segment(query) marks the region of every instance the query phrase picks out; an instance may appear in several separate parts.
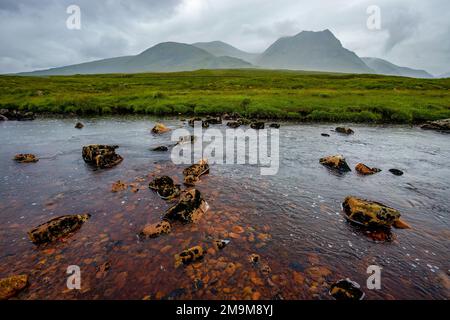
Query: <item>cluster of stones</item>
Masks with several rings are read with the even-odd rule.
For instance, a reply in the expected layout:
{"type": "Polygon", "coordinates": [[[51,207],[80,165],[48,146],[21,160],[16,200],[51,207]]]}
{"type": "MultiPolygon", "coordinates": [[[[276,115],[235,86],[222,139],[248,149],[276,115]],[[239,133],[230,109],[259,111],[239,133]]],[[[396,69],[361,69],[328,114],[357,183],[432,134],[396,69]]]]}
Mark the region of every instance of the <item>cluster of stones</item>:
{"type": "Polygon", "coordinates": [[[35,114],[32,112],[25,112],[18,110],[0,109],[0,121],[30,121],[35,119],[35,114]]]}

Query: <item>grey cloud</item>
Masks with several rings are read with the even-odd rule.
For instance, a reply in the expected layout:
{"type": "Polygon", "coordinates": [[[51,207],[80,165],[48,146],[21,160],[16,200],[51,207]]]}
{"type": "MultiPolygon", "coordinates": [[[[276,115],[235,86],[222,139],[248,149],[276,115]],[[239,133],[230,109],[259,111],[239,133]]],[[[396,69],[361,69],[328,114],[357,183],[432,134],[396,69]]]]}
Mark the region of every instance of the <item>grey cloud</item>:
{"type": "Polygon", "coordinates": [[[376,0],[377,4],[382,8],[383,29],[375,32],[366,28],[366,8],[375,3],[371,0],[318,0],[314,1],[298,0],[136,0],[38,0],[0,0],[0,73],[16,72],[47,68],[124,55],[136,54],[159,42],[174,41],[189,43],[200,41],[222,40],[247,51],[261,52],[281,36],[293,35],[303,30],[332,30],[347,48],[362,56],[375,56],[415,68],[426,69],[436,74],[450,71],[450,58],[449,54],[450,4],[449,0],[376,0]],[[79,4],[82,14],[82,29],[78,31],[69,30],[65,27],[66,9],[69,4],[79,4]]]}

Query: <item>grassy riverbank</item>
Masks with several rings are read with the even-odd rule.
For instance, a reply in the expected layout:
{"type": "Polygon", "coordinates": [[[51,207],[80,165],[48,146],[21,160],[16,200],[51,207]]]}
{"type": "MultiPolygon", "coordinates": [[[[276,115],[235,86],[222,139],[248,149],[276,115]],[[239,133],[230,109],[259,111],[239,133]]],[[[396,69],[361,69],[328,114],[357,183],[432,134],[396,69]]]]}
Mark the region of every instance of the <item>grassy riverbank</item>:
{"type": "Polygon", "coordinates": [[[77,114],[84,115],[133,113],[159,115],[202,115],[228,112],[238,112],[251,117],[289,119],[305,121],[337,121],[379,123],[416,123],[443,118],[450,118],[450,79],[417,79],[368,75],[355,75],[258,70],[203,70],[192,72],[140,74],[126,75],[102,75],[38,77],[0,76],[0,108],[22,109],[40,113],[77,114]]]}

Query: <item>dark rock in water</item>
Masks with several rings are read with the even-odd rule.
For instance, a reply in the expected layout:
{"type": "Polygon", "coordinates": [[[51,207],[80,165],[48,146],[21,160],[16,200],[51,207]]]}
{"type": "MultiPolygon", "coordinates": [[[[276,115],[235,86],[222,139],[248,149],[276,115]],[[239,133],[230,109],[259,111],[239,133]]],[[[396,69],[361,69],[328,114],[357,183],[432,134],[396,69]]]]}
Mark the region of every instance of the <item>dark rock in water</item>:
{"type": "Polygon", "coordinates": [[[179,254],[175,254],[175,267],[177,267],[183,264],[188,264],[194,262],[203,258],[205,253],[204,252],[203,248],[200,246],[195,246],[193,247],[183,251],[179,254]]]}
{"type": "Polygon", "coordinates": [[[90,145],[88,146],[84,146],[82,150],[82,156],[84,161],[98,168],[110,168],[118,164],[123,161],[123,158],[114,151],[118,148],[118,146],[98,145],[90,145]]]}
{"type": "Polygon", "coordinates": [[[163,124],[159,123],[158,123],[152,128],[151,132],[154,134],[160,134],[165,133],[170,131],[170,129],[163,124]]]}
{"type": "Polygon", "coordinates": [[[162,298],[162,300],[178,300],[184,295],[187,293],[186,289],[182,288],[178,288],[178,289],[173,290],[167,295],[162,298]]]}
{"type": "Polygon", "coordinates": [[[189,167],[184,169],[183,171],[183,175],[185,176],[184,180],[184,184],[189,186],[193,186],[199,180],[200,176],[204,175],[209,173],[209,165],[206,160],[201,160],[198,164],[194,164],[189,167]]]}
{"type": "Polygon", "coordinates": [[[249,126],[253,129],[259,130],[260,129],[264,129],[264,122],[254,122],[249,126]]]}
{"type": "Polygon", "coordinates": [[[426,130],[447,131],[450,131],[450,119],[442,119],[444,120],[440,120],[428,122],[420,127],[423,129],[426,130]]]}
{"type": "Polygon", "coordinates": [[[194,118],[193,118],[188,121],[188,123],[191,127],[195,127],[194,126],[196,122],[201,122],[202,128],[208,128],[209,126],[209,122],[207,121],[205,121],[198,117],[194,118]]]}
{"type": "Polygon", "coordinates": [[[204,282],[200,279],[196,278],[198,279],[194,279],[192,287],[194,291],[202,289],[204,286],[204,282]]]}
{"type": "Polygon", "coordinates": [[[80,122],[77,122],[75,126],[76,129],[81,129],[85,126],[80,122]]]}
{"type": "Polygon", "coordinates": [[[149,183],[149,188],[153,190],[158,193],[159,196],[164,199],[171,199],[176,197],[179,196],[180,192],[180,185],[175,185],[174,182],[170,177],[166,176],[162,176],[162,177],[155,178],[154,180],[149,183]]]}
{"type": "Polygon", "coordinates": [[[236,121],[231,121],[233,122],[229,122],[228,121],[227,126],[231,128],[236,128],[240,127],[241,124],[240,123],[236,121]]]}
{"type": "Polygon", "coordinates": [[[168,221],[176,220],[180,221],[184,223],[194,222],[198,221],[201,217],[208,209],[208,205],[202,197],[200,192],[195,189],[185,190],[178,203],[167,210],[164,217],[164,220],[170,220],[168,221]]]}
{"type": "Polygon", "coordinates": [[[388,171],[397,176],[401,176],[405,173],[404,172],[398,169],[391,169],[388,171]]]}
{"type": "Polygon", "coordinates": [[[221,250],[230,243],[230,240],[217,239],[219,240],[214,240],[214,243],[217,248],[217,249],[221,250]]]}
{"type": "Polygon", "coordinates": [[[355,169],[359,174],[364,175],[370,175],[381,172],[383,170],[376,168],[371,168],[361,163],[360,163],[356,165],[355,169]]]}
{"type": "Polygon", "coordinates": [[[238,113],[234,112],[230,114],[224,114],[222,117],[223,119],[228,121],[231,120],[236,120],[240,118],[240,115],[238,113]]]}
{"type": "Polygon", "coordinates": [[[273,124],[270,124],[270,128],[278,128],[276,129],[280,128],[280,124],[275,123],[271,123],[273,124]]]}
{"type": "Polygon", "coordinates": [[[348,135],[354,134],[354,132],[351,128],[343,127],[337,127],[335,130],[336,132],[348,135]]]}
{"type": "Polygon", "coordinates": [[[194,144],[196,140],[196,136],[192,135],[190,135],[186,136],[180,137],[178,142],[176,143],[178,144],[182,144],[189,143],[194,144]]]}
{"type": "Polygon", "coordinates": [[[18,294],[21,291],[28,285],[28,276],[23,274],[24,275],[14,275],[9,277],[3,278],[0,279],[0,300],[6,300],[11,298],[18,294]]]}
{"type": "Polygon", "coordinates": [[[398,210],[388,207],[383,204],[377,202],[365,200],[350,196],[345,199],[342,205],[347,218],[350,221],[363,226],[371,228],[389,228],[392,226],[403,229],[410,228],[407,224],[400,219],[400,214],[398,210]]]}
{"type": "Polygon", "coordinates": [[[33,154],[16,154],[13,160],[20,163],[34,163],[39,161],[38,157],[37,157],[33,154]]]}
{"type": "Polygon", "coordinates": [[[154,148],[153,147],[152,151],[164,152],[169,150],[170,149],[166,146],[159,146],[154,148]]]}
{"type": "Polygon", "coordinates": [[[320,159],[320,163],[325,166],[332,169],[336,170],[340,172],[347,172],[351,171],[351,170],[346,161],[344,157],[340,155],[333,155],[335,156],[331,156],[325,157],[320,159]]]}
{"type": "Polygon", "coordinates": [[[362,300],[365,295],[361,288],[359,284],[347,278],[347,279],[340,280],[333,284],[332,284],[330,289],[329,294],[337,300],[362,300]]]}
{"type": "Polygon", "coordinates": [[[139,234],[140,238],[155,238],[163,234],[167,234],[171,232],[171,226],[169,222],[167,221],[163,221],[153,224],[147,224],[139,234]]]}
{"type": "Polygon", "coordinates": [[[215,125],[222,124],[222,118],[220,117],[207,117],[205,121],[210,124],[213,125],[215,125]]]}
{"type": "Polygon", "coordinates": [[[21,121],[30,121],[35,119],[35,114],[32,112],[24,112],[17,110],[0,109],[0,120],[6,121],[10,120],[21,121]]]}
{"type": "Polygon", "coordinates": [[[241,125],[249,125],[253,122],[251,120],[244,118],[240,118],[236,121],[241,125]]]}
{"type": "Polygon", "coordinates": [[[322,133],[321,136],[326,137],[330,137],[330,135],[326,133],[322,133]]]}
{"type": "Polygon", "coordinates": [[[55,218],[49,221],[34,228],[27,233],[31,241],[36,244],[42,244],[52,242],[58,239],[66,236],[77,230],[90,218],[90,214],[84,214],[80,215],[68,215],[55,218]]]}

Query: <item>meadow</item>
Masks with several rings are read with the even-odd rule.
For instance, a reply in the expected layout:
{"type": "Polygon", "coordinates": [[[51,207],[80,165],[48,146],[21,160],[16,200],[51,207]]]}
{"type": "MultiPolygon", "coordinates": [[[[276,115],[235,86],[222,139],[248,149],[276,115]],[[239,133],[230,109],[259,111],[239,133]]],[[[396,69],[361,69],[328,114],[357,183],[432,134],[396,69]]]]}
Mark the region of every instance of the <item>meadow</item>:
{"type": "Polygon", "coordinates": [[[162,116],[198,116],[237,112],[246,117],[317,122],[399,123],[410,124],[450,117],[450,79],[418,79],[372,75],[342,74],[244,69],[245,70],[204,70],[189,72],[60,76],[42,77],[0,76],[0,108],[26,110],[46,114],[97,115],[120,114],[144,114],[162,116]]]}

